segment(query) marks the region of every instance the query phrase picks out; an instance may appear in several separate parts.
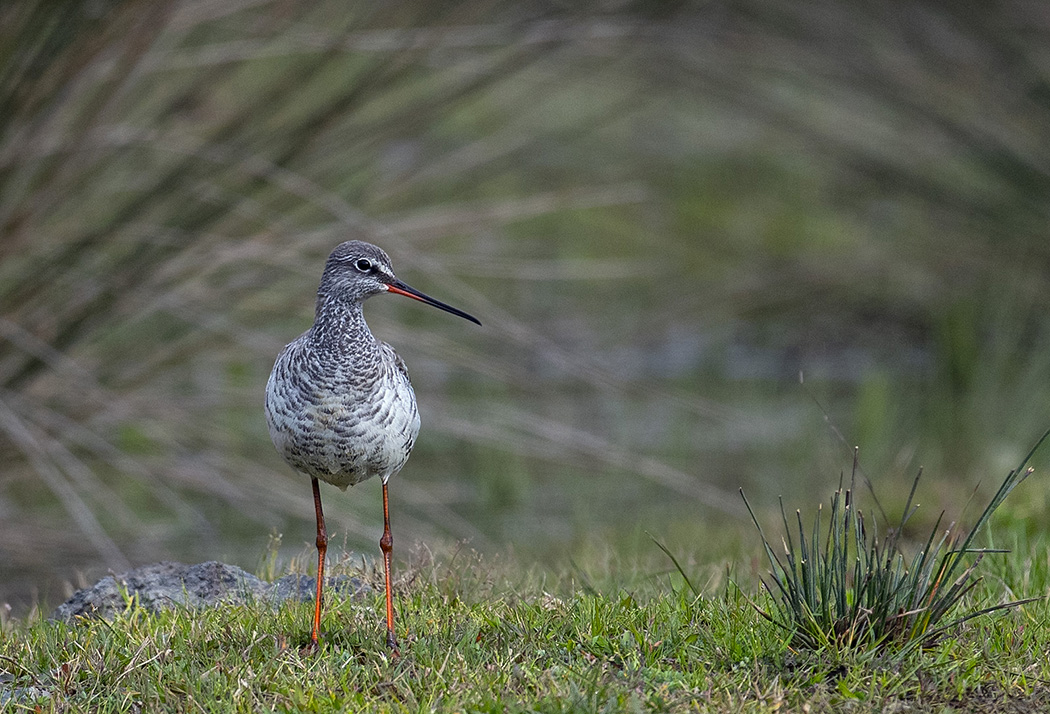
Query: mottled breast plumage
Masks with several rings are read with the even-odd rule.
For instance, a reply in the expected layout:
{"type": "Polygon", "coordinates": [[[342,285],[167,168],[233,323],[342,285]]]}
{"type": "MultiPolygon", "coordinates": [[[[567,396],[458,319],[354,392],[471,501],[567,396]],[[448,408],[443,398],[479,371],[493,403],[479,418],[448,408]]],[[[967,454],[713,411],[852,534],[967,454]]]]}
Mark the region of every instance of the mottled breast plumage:
{"type": "Polygon", "coordinates": [[[343,488],[377,475],[385,481],[402,468],[410,454],[420,427],[415,398],[403,362],[389,345],[374,338],[364,323],[359,306],[340,309],[324,317],[320,309],[314,327],[285,347],[277,358],[266,389],[266,416],[272,440],[283,458],[300,472],[343,488]]]}

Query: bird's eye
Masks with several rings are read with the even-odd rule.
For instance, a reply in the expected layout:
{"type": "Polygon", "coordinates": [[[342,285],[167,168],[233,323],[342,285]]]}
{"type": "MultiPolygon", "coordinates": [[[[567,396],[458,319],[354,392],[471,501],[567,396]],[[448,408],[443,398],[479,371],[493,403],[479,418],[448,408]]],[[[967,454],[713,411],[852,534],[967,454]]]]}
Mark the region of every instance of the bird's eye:
{"type": "Polygon", "coordinates": [[[356,261],[355,266],[360,272],[369,272],[373,266],[370,260],[365,258],[361,258],[356,261]]]}

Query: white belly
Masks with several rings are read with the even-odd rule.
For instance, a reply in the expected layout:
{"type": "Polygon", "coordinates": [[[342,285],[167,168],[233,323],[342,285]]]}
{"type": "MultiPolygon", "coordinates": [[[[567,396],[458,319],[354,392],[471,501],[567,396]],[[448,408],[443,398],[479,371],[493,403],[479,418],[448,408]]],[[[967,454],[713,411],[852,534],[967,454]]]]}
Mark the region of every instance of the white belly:
{"type": "Polygon", "coordinates": [[[344,488],[377,475],[385,481],[402,468],[412,449],[420,424],[414,394],[406,375],[397,367],[382,370],[382,376],[368,385],[367,392],[350,380],[335,380],[334,385],[324,388],[318,386],[319,380],[298,380],[298,372],[290,375],[279,357],[267,386],[266,412],[272,440],[280,454],[298,471],[344,488]]]}

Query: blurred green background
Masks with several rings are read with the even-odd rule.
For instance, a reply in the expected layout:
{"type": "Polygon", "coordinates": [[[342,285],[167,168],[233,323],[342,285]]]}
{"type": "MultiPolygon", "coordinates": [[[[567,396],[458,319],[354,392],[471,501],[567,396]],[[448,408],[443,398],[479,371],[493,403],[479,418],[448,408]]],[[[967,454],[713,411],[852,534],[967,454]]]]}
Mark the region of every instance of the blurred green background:
{"type": "MultiPolygon", "coordinates": [[[[384,246],[403,280],[480,317],[482,329],[406,300],[376,299],[365,310],[373,330],[406,358],[424,423],[415,453],[391,487],[397,555],[469,547],[548,567],[592,568],[637,559],[665,564],[647,530],[692,567],[719,567],[759,552],[736,489],[771,513],[781,493],[790,507],[810,508],[830,494],[859,444],[862,468],[891,512],[922,463],[924,516],[958,516],[973,489],[992,488],[1050,422],[1050,7],[1038,3],[608,2],[594,4],[104,0],[65,4],[26,0],[0,8],[0,603],[55,605],[77,584],[156,559],[225,560],[254,570],[272,534],[284,533],[282,553],[306,552],[314,537],[310,488],[281,461],[269,442],[261,405],[265,381],[278,350],[310,325],[322,262],[335,243],[356,237],[384,246]]],[[[323,494],[334,541],[372,557],[382,524],[377,482],[323,494]]],[[[1050,511],[1045,477],[1006,503],[1007,516],[1043,528],[1050,511]]]]}

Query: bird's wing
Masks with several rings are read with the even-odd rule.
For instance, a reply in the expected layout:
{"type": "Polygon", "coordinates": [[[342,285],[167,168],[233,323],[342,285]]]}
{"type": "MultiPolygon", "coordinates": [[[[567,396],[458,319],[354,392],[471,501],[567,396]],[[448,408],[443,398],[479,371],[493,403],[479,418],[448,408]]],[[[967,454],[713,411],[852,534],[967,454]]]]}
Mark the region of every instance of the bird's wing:
{"type": "Polygon", "coordinates": [[[404,361],[390,345],[384,342],[380,342],[383,349],[392,359],[395,366],[407,382],[409,378],[408,375],[407,367],[404,361]]]}

